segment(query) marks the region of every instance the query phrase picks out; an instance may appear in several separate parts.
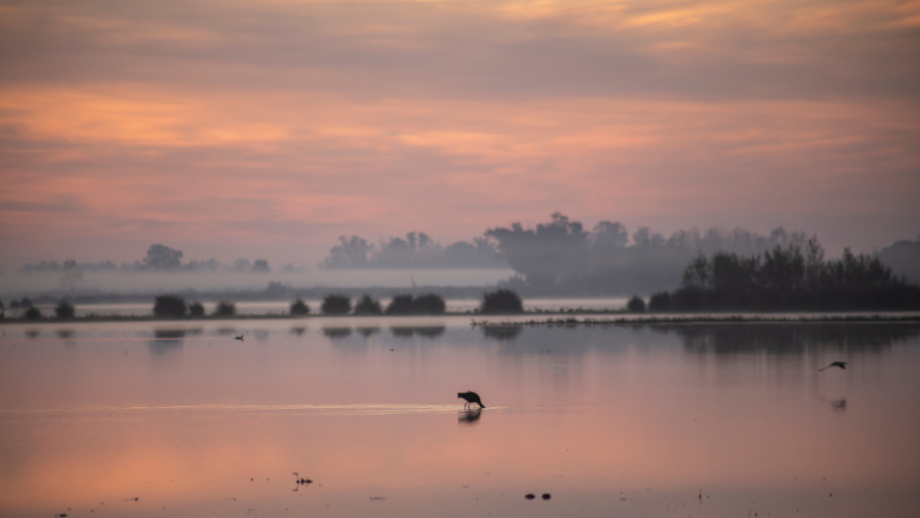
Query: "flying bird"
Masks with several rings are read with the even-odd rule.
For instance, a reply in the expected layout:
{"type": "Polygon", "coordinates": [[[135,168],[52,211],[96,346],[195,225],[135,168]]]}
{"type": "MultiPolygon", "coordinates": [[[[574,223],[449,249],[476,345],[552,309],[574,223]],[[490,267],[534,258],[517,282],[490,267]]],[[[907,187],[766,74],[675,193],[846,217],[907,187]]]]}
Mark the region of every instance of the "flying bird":
{"type": "Polygon", "coordinates": [[[480,396],[474,392],[470,391],[458,393],[458,398],[464,398],[467,402],[464,406],[474,403],[478,404],[480,408],[485,408],[481,401],[480,396]]]}
{"type": "Polygon", "coordinates": [[[836,361],[821,369],[818,370],[821,371],[834,367],[838,367],[844,370],[846,370],[846,366],[847,362],[840,361],[836,361]]]}
{"type": "Polygon", "coordinates": [[[240,335],[235,337],[236,340],[244,341],[244,335],[240,335]]]}

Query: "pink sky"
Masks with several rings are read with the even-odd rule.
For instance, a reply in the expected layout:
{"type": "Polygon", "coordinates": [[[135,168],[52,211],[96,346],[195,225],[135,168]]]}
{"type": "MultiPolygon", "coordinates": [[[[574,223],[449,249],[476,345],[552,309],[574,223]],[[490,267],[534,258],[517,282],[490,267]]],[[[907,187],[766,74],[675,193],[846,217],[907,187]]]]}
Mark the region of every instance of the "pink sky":
{"type": "Polygon", "coordinates": [[[9,271],[28,261],[134,261],[154,242],[184,250],[186,259],[266,257],[272,263],[316,264],[341,234],[358,234],[373,241],[417,229],[445,243],[477,236],[490,227],[543,222],[557,209],[590,227],[600,220],[622,221],[632,233],[641,224],[665,234],[694,226],[744,227],[764,233],[776,226],[816,233],[832,253],[847,245],[866,252],[920,232],[920,1],[562,1],[402,2],[244,1],[142,2],[13,0],[0,3],[0,270],[9,271]]]}

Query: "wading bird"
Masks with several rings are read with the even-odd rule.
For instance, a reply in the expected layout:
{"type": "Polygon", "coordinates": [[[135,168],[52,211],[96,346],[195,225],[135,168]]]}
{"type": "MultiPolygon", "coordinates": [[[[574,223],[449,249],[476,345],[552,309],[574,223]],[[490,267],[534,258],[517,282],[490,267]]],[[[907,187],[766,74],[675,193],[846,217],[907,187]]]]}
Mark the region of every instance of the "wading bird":
{"type": "Polygon", "coordinates": [[[481,401],[480,396],[474,392],[470,391],[458,393],[458,398],[464,398],[467,402],[464,406],[474,403],[478,404],[480,408],[485,408],[481,401]]]}
{"type": "Polygon", "coordinates": [[[821,371],[834,367],[838,367],[844,370],[846,370],[846,366],[847,362],[837,361],[836,361],[821,369],[818,370],[821,371]]]}
{"type": "Polygon", "coordinates": [[[240,335],[235,337],[236,340],[244,341],[244,336],[242,335],[240,335]]]}

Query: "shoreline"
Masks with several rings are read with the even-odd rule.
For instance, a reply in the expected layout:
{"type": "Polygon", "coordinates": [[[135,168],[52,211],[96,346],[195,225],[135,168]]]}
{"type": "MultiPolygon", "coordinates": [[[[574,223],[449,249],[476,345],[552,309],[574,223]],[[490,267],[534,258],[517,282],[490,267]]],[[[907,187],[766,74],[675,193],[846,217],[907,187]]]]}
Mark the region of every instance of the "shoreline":
{"type": "Polygon", "coordinates": [[[474,312],[452,312],[436,315],[301,315],[268,314],[171,318],[131,315],[92,315],[70,318],[44,317],[37,319],[13,318],[0,318],[0,325],[14,325],[146,322],[157,323],[244,321],[249,320],[274,320],[307,321],[317,319],[356,319],[369,320],[383,318],[445,318],[470,317],[472,327],[534,326],[606,326],[763,323],[920,323],[920,313],[898,315],[896,311],[883,314],[873,312],[810,312],[806,313],[776,312],[774,316],[762,313],[737,313],[725,312],[722,316],[710,312],[697,315],[685,313],[631,313],[627,311],[584,311],[580,312],[532,312],[488,315],[474,312]],[[612,318],[592,318],[607,314],[612,318]],[[536,315],[545,318],[535,319],[536,315]],[[497,322],[493,319],[504,319],[497,322]]]}

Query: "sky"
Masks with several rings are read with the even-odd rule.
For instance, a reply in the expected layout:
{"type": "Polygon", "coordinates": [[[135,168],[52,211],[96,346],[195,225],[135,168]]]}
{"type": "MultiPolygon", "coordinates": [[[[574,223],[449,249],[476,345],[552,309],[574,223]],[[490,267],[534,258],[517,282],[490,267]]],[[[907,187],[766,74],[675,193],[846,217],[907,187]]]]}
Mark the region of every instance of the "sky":
{"type": "Polygon", "coordinates": [[[516,221],[535,226],[558,210],[589,227],[602,220],[621,221],[632,232],[642,224],[666,235],[680,228],[742,227],[764,233],[777,226],[816,234],[832,254],[847,246],[867,252],[920,233],[920,1],[782,0],[709,1],[495,0],[482,1],[0,0],[0,271],[43,260],[130,261],[142,258],[152,242],[184,250],[184,259],[268,258],[270,262],[315,265],[343,233],[373,240],[420,230],[447,244],[516,221]]]}

